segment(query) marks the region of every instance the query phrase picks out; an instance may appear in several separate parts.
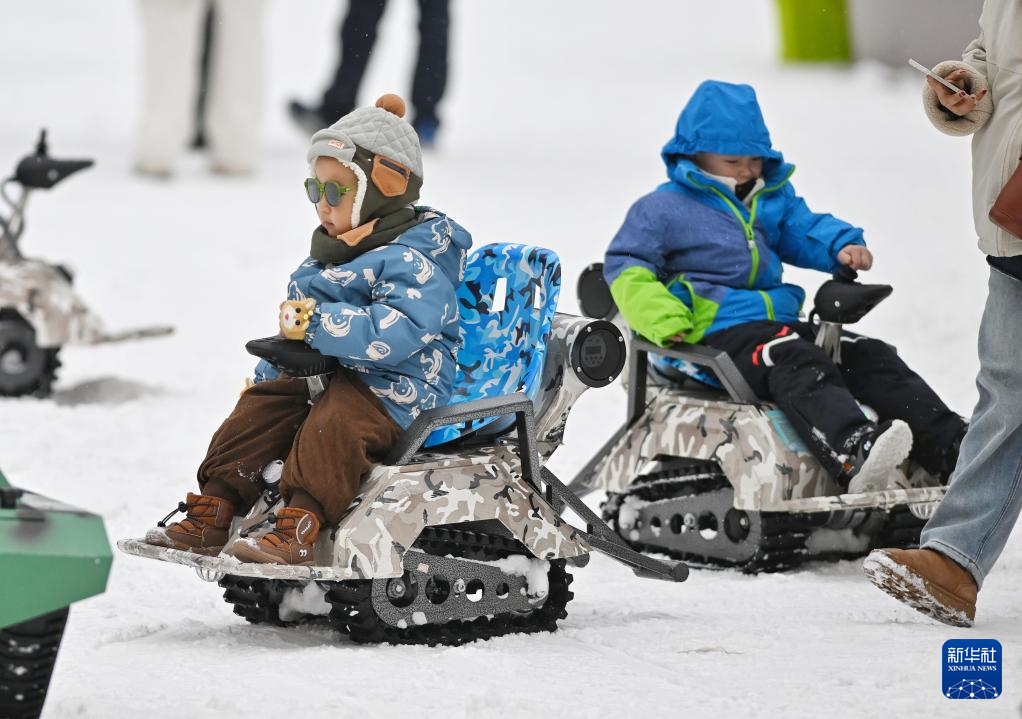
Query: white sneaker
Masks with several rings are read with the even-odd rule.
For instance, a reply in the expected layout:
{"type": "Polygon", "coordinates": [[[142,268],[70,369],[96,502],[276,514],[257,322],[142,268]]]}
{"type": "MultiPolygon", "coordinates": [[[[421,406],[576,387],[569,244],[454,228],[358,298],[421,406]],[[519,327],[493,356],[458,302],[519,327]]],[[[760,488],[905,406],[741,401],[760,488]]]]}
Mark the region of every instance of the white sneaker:
{"type": "Polygon", "coordinates": [[[894,420],[882,424],[871,434],[867,434],[859,443],[855,453],[848,459],[852,464],[851,477],[847,490],[850,494],[906,488],[907,484],[904,475],[898,468],[909,455],[913,442],[911,430],[903,420],[894,420]]]}

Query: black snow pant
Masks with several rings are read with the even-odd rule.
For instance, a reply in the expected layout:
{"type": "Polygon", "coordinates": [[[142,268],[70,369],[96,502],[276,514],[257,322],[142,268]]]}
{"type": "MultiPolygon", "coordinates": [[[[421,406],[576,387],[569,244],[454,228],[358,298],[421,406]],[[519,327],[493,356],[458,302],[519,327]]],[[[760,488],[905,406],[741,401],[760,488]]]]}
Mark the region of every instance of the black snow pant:
{"type": "Polygon", "coordinates": [[[933,475],[948,473],[948,451],[963,434],[966,425],[961,417],[949,409],[919,375],[912,371],[887,344],[879,340],[845,334],[841,343],[841,364],[835,364],[827,353],[814,344],[815,330],[810,324],[762,321],[743,324],[704,336],[702,344],[726,351],[758,397],[776,404],[785,414],[799,435],[825,468],[836,477],[842,469],[837,455],[842,453],[845,442],[868,422],[856,400],[875,409],[880,421],[899,419],[909,424],[914,438],[911,457],[933,475]]]}
{"type": "MultiPolygon", "coordinates": [[[[347,14],[340,27],[340,57],[333,80],[322,96],[320,111],[324,119],[332,123],[355,108],[359,88],[377,37],[377,28],[386,6],[386,0],[351,0],[347,14]]],[[[449,24],[448,0],[419,0],[419,48],[412,88],[411,101],[415,111],[413,122],[429,121],[438,122],[437,107],[445,91],[448,68],[448,46],[449,24]]]]}

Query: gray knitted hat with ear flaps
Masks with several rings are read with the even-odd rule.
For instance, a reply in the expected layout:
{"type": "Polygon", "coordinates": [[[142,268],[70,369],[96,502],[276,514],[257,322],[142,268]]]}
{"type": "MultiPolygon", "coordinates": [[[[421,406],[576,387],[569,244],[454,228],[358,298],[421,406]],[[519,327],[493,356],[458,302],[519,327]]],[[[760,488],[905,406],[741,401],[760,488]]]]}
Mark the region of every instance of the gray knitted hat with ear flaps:
{"type": "Polygon", "coordinates": [[[358,180],[352,215],[352,227],[357,227],[374,219],[382,218],[412,204],[418,199],[423,177],[422,153],[418,137],[411,125],[404,119],[405,103],[398,95],[386,94],[379,98],[374,107],[359,108],[346,115],[329,127],[318,131],[312,137],[307,159],[313,170],[317,157],[332,157],[353,171],[358,180]]]}

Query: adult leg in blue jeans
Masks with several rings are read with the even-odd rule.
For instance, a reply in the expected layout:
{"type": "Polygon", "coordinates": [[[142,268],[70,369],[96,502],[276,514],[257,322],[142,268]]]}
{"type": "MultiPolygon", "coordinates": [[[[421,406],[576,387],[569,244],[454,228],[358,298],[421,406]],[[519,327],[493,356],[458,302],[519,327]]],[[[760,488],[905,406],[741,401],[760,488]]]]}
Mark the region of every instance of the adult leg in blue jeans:
{"type": "Polygon", "coordinates": [[[979,333],[980,371],[977,380],[979,397],[947,494],[922,532],[921,550],[877,550],[866,561],[863,568],[875,585],[901,601],[946,623],[967,626],[974,620],[976,593],[1006,544],[1022,508],[1022,321],[1022,282],[992,268],[989,283],[989,293],[979,333]]]}

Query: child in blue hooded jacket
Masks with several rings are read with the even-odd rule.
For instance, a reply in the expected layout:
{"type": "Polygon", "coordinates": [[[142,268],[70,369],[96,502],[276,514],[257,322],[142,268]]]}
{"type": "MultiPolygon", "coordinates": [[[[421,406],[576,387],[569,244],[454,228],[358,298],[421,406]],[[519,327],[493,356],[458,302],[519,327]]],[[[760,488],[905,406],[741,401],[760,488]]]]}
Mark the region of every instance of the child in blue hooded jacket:
{"type": "Polygon", "coordinates": [[[313,564],[313,548],[322,524],[339,522],[357,492],[362,476],[382,458],[419,412],[448,404],[461,343],[456,288],[461,283],[471,236],[444,213],[415,205],[422,183],[422,157],[418,137],[404,117],[404,101],[395,95],[384,95],[374,107],[355,110],[313,136],[307,155],[312,176],[305,180],[306,193],[316,208],[319,224],[312,233],[309,257],[291,274],[287,299],[281,303],[278,317],[281,334],[337,358],[341,366],[313,405],[304,379],[285,377],[263,360],[256,369],[255,380],[214,435],[197,475],[201,494],[189,493],[178,509],[188,516],[165,527],[165,520],[145,534],[148,544],[213,556],[223,551],[234,516],[245,514],[261,495],[263,469],[283,459],[278,487],[287,506],[275,512],[270,523],[227,549],[241,561],[295,565],[313,564]]]}
{"type": "Polygon", "coordinates": [[[604,274],[620,312],[634,331],[664,348],[678,342],[700,343],[726,351],[759,397],[778,404],[812,452],[842,485],[852,492],[888,488],[889,471],[911,454],[928,472],[945,479],[954,468],[965,424],[883,341],[864,338],[843,337],[840,365],[814,343],[815,327],[799,320],[805,295],[800,287],[782,282],[782,262],[831,273],[841,265],[868,271],[873,261],[860,229],[830,215],[811,212],[789,182],[794,169],[773,146],[752,87],[706,80],[697,89],[679,117],[674,136],[661,151],[669,180],[635,202],[606,253],[604,274]],[[878,412],[879,424],[868,420],[856,399],[878,412]]]}

